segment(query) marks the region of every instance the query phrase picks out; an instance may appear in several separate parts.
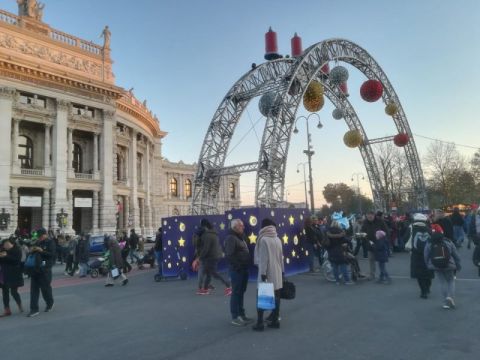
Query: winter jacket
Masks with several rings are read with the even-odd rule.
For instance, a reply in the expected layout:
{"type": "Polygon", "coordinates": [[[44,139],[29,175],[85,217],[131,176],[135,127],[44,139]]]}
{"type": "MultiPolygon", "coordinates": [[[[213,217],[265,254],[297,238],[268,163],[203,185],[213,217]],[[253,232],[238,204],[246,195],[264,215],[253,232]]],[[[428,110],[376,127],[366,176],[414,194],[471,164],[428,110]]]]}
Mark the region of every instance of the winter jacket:
{"type": "Polygon", "coordinates": [[[46,239],[42,241],[38,241],[37,244],[38,247],[42,248],[43,252],[40,253],[42,262],[44,261],[45,262],[44,266],[42,263],[42,268],[46,270],[50,270],[53,265],[56,253],[55,241],[49,238],[46,239]]]}
{"type": "Polygon", "coordinates": [[[129,246],[132,250],[136,251],[139,243],[139,238],[137,234],[135,233],[131,233],[129,240],[129,246]]]}
{"type": "MultiPolygon", "coordinates": [[[[375,217],[373,221],[370,221],[367,219],[364,220],[362,225],[361,232],[366,233],[366,240],[373,242],[376,240],[376,235],[375,235],[378,230],[382,230],[383,231],[387,234],[389,233],[389,230],[386,225],[384,221],[376,217],[375,217]]],[[[370,248],[369,250],[371,251],[374,249],[370,248]]]]}
{"type": "Polygon", "coordinates": [[[163,250],[162,237],[162,233],[160,232],[159,231],[156,235],[154,249],[156,251],[162,252],[163,250]]]}
{"type": "Polygon", "coordinates": [[[326,246],[328,253],[328,258],[331,263],[338,264],[343,264],[347,263],[345,255],[347,248],[348,241],[345,236],[345,232],[343,230],[336,228],[331,228],[327,231],[328,245],[326,246]]]}
{"type": "Polygon", "coordinates": [[[320,229],[316,228],[316,227],[312,225],[310,226],[306,226],[305,229],[305,238],[306,242],[312,245],[319,244],[321,244],[323,237],[320,229]]]}
{"type": "Polygon", "coordinates": [[[443,217],[434,222],[435,224],[439,224],[442,228],[444,232],[444,236],[449,239],[452,240],[454,239],[454,234],[452,222],[449,218],[445,217],[443,217]]]}
{"type": "Polygon", "coordinates": [[[222,250],[217,233],[214,230],[206,229],[200,238],[201,245],[200,249],[198,253],[198,257],[203,261],[208,260],[217,260],[222,258],[222,250]]]}
{"type": "Polygon", "coordinates": [[[3,284],[11,288],[15,288],[22,287],[24,284],[21,262],[22,252],[19,246],[15,245],[10,249],[6,251],[6,257],[0,257],[0,264],[3,274],[3,284]]]}
{"type": "Polygon", "coordinates": [[[453,212],[450,218],[453,226],[462,226],[463,228],[464,223],[464,219],[462,215],[461,214],[457,212],[453,212]]]}
{"type": "Polygon", "coordinates": [[[256,258],[258,262],[258,282],[262,282],[262,275],[267,277],[267,282],[271,282],[274,286],[274,290],[280,290],[283,286],[283,278],[282,274],[284,273],[283,252],[282,243],[278,237],[274,226],[266,226],[260,230],[255,249],[256,258]]]}
{"type": "Polygon", "coordinates": [[[76,260],[80,263],[88,263],[90,250],[89,247],[89,241],[86,239],[80,239],[77,246],[76,256],[76,260]]]}
{"type": "Polygon", "coordinates": [[[232,270],[237,271],[248,269],[248,268],[251,263],[251,258],[244,234],[240,235],[231,229],[225,240],[225,255],[230,266],[232,270]]]}
{"type": "Polygon", "coordinates": [[[411,225],[410,232],[409,230],[412,246],[410,268],[412,278],[421,279],[431,279],[435,276],[432,270],[428,268],[424,258],[424,250],[428,242],[429,241],[419,241],[415,242],[414,240],[418,232],[427,233],[431,236],[431,231],[429,226],[423,222],[416,222],[411,225]]]}
{"type": "Polygon", "coordinates": [[[388,251],[389,247],[388,242],[386,237],[383,238],[375,240],[373,248],[374,248],[374,253],[375,261],[380,262],[384,262],[382,263],[388,262],[388,251]]]}
{"type": "Polygon", "coordinates": [[[428,269],[433,270],[439,271],[446,270],[454,270],[461,271],[461,264],[459,256],[455,245],[450,241],[446,239],[443,239],[442,242],[447,247],[450,254],[449,263],[447,268],[437,268],[432,264],[431,257],[432,241],[428,242],[424,250],[424,260],[427,265],[428,269]]]}
{"type": "Polygon", "coordinates": [[[123,261],[120,247],[117,241],[115,240],[110,240],[109,243],[109,248],[108,255],[110,268],[115,268],[122,269],[123,267],[123,261]]]}

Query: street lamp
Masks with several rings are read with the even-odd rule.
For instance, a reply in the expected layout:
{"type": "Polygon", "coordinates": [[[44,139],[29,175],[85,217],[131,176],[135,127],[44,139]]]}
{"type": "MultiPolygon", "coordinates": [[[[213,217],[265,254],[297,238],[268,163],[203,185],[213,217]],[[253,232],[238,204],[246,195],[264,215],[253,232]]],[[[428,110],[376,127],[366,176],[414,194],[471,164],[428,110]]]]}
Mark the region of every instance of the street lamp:
{"type": "Polygon", "coordinates": [[[363,213],[362,212],[362,211],[360,192],[359,182],[360,176],[363,181],[364,179],[363,173],[353,173],[352,176],[351,180],[353,183],[355,177],[357,181],[357,192],[359,206],[358,204],[359,211],[359,214],[363,213]]]}
{"type": "Polygon", "coordinates": [[[311,116],[317,116],[318,120],[317,128],[322,128],[323,126],[320,120],[320,116],[316,113],[310,113],[307,117],[303,116],[298,117],[295,121],[294,126],[294,131],[293,129],[294,134],[298,134],[299,131],[296,125],[299,119],[305,119],[306,123],[307,131],[307,150],[302,151],[307,155],[309,168],[310,195],[310,203],[311,213],[313,214],[315,209],[314,202],[313,182],[312,175],[311,157],[314,155],[314,151],[312,150],[311,141],[311,135],[309,131],[309,123],[308,121],[311,116]]]}
{"type": "Polygon", "coordinates": [[[304,183],[305,199],[305,204],[306,208],[308,208],[308,204],[307,189],[306,173],[305,169],[305,165],[309,164],[307,163],[309,162],[303,162],[305,163],[301,163],[297,164],[297,173],[300,173],[299,166],[303,166],[304,183]]]}

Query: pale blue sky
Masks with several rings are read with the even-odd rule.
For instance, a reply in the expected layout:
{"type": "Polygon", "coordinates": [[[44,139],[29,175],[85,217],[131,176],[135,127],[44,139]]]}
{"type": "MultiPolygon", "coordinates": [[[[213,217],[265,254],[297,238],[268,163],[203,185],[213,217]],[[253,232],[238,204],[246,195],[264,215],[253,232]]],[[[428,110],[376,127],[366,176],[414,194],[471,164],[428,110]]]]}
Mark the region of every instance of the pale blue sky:
{"type": "MultiPolygon", "coordinates": [[[[142,0],[45,0],[44,20],[53,27],[80,37],[100,43],[99,34],[107,23],[112,31],[112,54],[117,84],[127,89],[133,86],[137,97],[142,100],[146,98],[149,106],[159,117],[162,130],[169,133],[164,142],[164,156],[173,161],[195,162],[210,120],[223,97],[236,80],[248,71],[252,62],[262,63],[264,53],[264,34],[270,25],[278,33],[279,49],[282,54],[290,53],[290,39],[295,31],[302,37],[304,48],[322,40],[335,37],[347,38],[363,47],[373,56],[388,75],[399,96],[414,133],[470,145],[478,146],[479,128],[477,113],[479,99],[480,68],[477,64],[480,54],[478,43],[480,36],[480,2],[475,0],[444,1],[420,0],[389,1],[385,0],[275,1],[254,1],[186,0],[182,1],[142,0]]],[[[351,184],[351,173],[365,172],[359,151],[345,148],[342,138],[347,126],[331,117],[332,105],[328,104],[319,112],[325,127],[320,131],[313,126],[315,195],[317,204],[323,202],[321,191],[327,182],[344,182],[351,184]]],[[[350,97],[370,138],[394,134],[394,128],[390,118],[384,115],[382,103],[367,104],[359,97],[359,88],[365,78],[352,68],[349,81],[350,97]]],[[[289,188],[289,200],[303,200],[303,174],[296,174],[296,164],[305,160],[302,150],[304,146],[305,130],[302,123],[299,135],[293,137],[289,154],[286,186],[298,184],[289,188]]],[[[259,144],[252,132],[228,157],[227,164],[236,164],[257,160],[259,144]]],[[[232,142],[234,146],[260,116],[253,103],[242,118],[232,142]]],[[[242,196],[247,203],[253,199],[254,176],[242,176],[242,196]]],[[[15,0],[0,0],[0,8],[16,13],[17,7],[15,0]]],[[[424,154],[429,141],[417,137],[416,141],[420,154],[424,154]]],[[[257,123],[256,131],[261,138],[264,119],[257,123]]],[[[362,182],[362,189],[366,192],[369,184],[362,182]]],[[[474,150],[459,149],[467,155],[474,150]]],[[[306,113],[301,108],[298,115],[306,113]]]]}

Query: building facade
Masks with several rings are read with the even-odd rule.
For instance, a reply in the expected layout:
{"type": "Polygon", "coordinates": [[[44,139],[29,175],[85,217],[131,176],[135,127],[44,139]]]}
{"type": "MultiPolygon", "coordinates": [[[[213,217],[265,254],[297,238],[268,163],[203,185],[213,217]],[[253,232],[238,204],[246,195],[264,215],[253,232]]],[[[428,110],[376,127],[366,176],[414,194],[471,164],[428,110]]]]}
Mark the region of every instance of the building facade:
{"type": "MultiPolygon", "coordinates": [[[[103,31],[104,45],[98,45],[59,31],[42,22],[43,8],[35,1],[19,1],[19,16],[0,10],[0,228],[0,235],[10,234],[18,228],[28,231],[40,227],[59,229],[66,232],[112,233],[118,229],[136,228],[142,234],[150,235],[155,232],[163,217],[175,214],[188,214],[195,166],[170,162],[162,158],[162,140],[167,134],[161,130],[158,118],[133,93],[116,85],[110,55],[110,32],[107,26],[103,31]],[[173,185],[176,181],[176,193],[173,185]]],[[[221,210],[240,205],[238,176],[226,179],[219,198],[221,210]],[[232,196],[228,197],[228,187],[233,187],[232,196]]]]}

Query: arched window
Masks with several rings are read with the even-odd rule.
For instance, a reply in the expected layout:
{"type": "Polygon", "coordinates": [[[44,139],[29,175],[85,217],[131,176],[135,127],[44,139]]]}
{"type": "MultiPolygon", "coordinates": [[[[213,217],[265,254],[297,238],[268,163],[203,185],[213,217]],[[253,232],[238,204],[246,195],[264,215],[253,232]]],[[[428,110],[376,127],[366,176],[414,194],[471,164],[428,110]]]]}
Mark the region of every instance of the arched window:
{"type": "Polygon", "coordinates": [[[185,182],[185,196],[187,199],[192,197],[192,183],[190,179],[186,179],[185,182]]]}
{"type": "Polygon", "coordinates": [[[229,191],[230,197],[231,199],[235,199],[236,197],[236,187],[234,183],[230,183],[229,186],[229,191]]]}
{"type": "Polygon", "coordinates": [[[18,160],[19,158],[21,164],[21,168],[30,169],[34,168],[33,167],[33,143],[32,141],[29,137],[21,135],[23,136],[19,136],[18,143],[18,160]]]}
{"type": "Polygon", "coordinates": [[[142,162],[142,154],[138,153],[137,154],[137,159],[136,163],[137,169],[137,184],[139,184],[139,185],[143,183],[142,162]]]}
{"type": "Polygon", "coordinates": [[[75,173],[81,173],[82,171],[83,165],[83,161],[82,150],[80,145],[74,142],[73,147],[73,157],[72,166],[74,170],[75,173]]]}
{"type": "Polygon", "coordinates": [[[173,177],[170,181],[170,193],[172,197],[177,197],[178,195],[177,180],[174,178],[173,177]]]}

